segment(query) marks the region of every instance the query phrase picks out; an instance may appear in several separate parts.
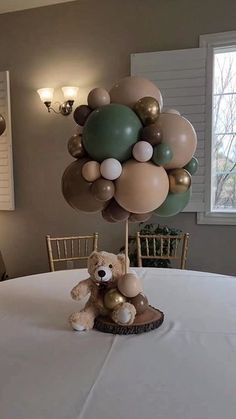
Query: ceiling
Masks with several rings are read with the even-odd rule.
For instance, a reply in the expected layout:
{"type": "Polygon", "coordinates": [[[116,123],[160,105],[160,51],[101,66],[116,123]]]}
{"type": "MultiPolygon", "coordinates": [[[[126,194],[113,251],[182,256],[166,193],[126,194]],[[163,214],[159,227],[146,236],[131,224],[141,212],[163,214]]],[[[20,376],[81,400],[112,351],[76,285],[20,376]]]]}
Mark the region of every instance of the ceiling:
{"type": "Polygon", "coordinates": [[[0,0],[0,14],[10,12],[22,10],[27,9],[44,6],[50,5],[67,2],[72,1],[70,0],[0,0]]]}

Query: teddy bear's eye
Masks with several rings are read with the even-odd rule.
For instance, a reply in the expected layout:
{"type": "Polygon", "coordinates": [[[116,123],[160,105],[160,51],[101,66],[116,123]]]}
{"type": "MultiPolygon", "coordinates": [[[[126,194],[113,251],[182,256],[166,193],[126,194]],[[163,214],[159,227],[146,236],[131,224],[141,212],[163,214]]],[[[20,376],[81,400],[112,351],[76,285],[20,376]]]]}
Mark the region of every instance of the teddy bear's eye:
{"type": "Polygon", "coordinates": [[[112,264],[109,264],[109,268],[111,269],[113,267],[112,264]]]}

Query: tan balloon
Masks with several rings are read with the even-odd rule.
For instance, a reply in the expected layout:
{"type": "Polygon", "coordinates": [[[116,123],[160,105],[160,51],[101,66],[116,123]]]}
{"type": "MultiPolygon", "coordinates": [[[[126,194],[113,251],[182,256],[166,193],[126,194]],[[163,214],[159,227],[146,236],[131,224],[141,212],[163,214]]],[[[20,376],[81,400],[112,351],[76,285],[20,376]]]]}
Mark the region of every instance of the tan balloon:
{"type": "Polygon", "coordinates": [[[99,163],[95,161],[89,161],[85,163],[82,168],[82,175],[85,180],[89,182],[93,182],[101,177],[100,167],[100,163],[99,163]]]}
{"type": "Polygon", "coordinates": [[[185,169],[181,168],[182,169],[175,169],[171,170],[168,174],[169,178],[169,185],[170,183],[169,192],[172,193],[181,193],[185,192],[190,188],[191,184],[191,175],[185,169]]]}
{"type": "Polygon", "coordinates": [[[177,114],[169,113],[161,113],[156,124],[161,131],[162,135],[162,142],[168,145],[171,149],[173,153],[173,157],[170,162],[162,166],[167,169],[181,168],[187,164],[191,159],[195,152],[197,144],[197,138],[195,130],[191,123],[185,118],[177,114]]]}
{"type": "Polygon", "coordinates": [[[125,296],[121,294],[117,288],[113,288],[106,292],[105,296],[104,297],[104,304],[106,308],[111,310],[123,303],[127,300],[125,296]]]}
{"type": "Polygon", "coordinates": [[[162,110],[162,113],[170,113],[174,114],[181,115],[179,111],[175,109],[171,108],[166,108],[162,110]]]}
{"type": "Polygon", "coordinates": [[[161,110],[163,105],[163,101],[161,93],[159,89],[155,84],[148,80],[144,78],[136,76],[131,77],[127,77],[122,79],[115,84],[110,91],[111,102],[116,103],[123,104],[132,108],[136,103],[140,99],[144,97],[149,96],[155,98],[158,102],[161,110]]]}
{"type": "Polygon", "coordinates": [[[82,143],[82,135],[80,134],[75,134],[69,139],[68,144],[68,150],[71,155],[75,158],[82,158],[86,154],[82,143]]]}
{"type": "Polygon", "coordinates": [[[88,96],[88,105],[91,109],[95,109],[102,106],[107,105],[110,103],[110,96],[108,92],[108,91],[103,88],[96,88],[92,90],[91,90],[88,96]]]}
{"type": "Polygon", "coordinates": [[[82,168],[84,164],[87,160],[82,158],[81,160],[77,160],[70,164],[66,169],[62,177],[62,189],[63,195],[65,199],[74,209],[86,212],[97,212],[105,207],[106,203],[96,200],[93,196],[90,189],[91,183],[85,181],[82,175],[82,168]]]}
{"type": "Polygon", "coordinates": [[[141,214],[151,212],[160,206],[165,200],[167,196],[169,188],[169,182],[167,174],[163,167],[159,167],[150,162],[141,163],[131,159],[124,163],[121,176],[115,181],[115,186],[116,190],[115,194],[115,198],[119,205],[130,212],[141,214]]]}
{"type": "Polygon", "coordinates": [[[148,125],[152,124],[156,122],[160,113],[160,107],[158,102],[155,98],[149,97],[143,97],[135,104],[133,109],[135,112],[139,117],[144,125],[148,125]]]}
{"type": "Polygon", "coordinates": [[[119,279],[118,284],[118,288],[121,293],[126,297],[131,298],[135,297],[140,293],[142,292],[142,287],[140,279],[134,274],[132,273],[128,273],[123,276],[123,277],[119,279]]]}

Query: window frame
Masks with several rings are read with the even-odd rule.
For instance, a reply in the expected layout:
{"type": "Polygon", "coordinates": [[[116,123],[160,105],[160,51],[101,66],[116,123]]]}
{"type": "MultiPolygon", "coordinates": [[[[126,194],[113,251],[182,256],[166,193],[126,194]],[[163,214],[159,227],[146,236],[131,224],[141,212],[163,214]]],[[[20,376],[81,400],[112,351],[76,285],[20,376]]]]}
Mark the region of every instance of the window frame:
{"type": "Polygon", "coordinates": [[[206,75],[206,116],[205,147],[205,171],[206,177],[205,200],[205,212],[197,213],[197,220],[198,224],[208,224],[231,225],[236,225],[236,213],[224,212],[211,212],[211,193],[212,181],[211,177],[212,155],[212,120],[213,114],[212,110],[213,88],[213,68],[214,48],[222,47],[226,47],[234,45],[236,46],[236,31],[231,31],[227,32],[213,34],[201,35],[199,39],[199,46],[207,48],[206,75]]]}
{"type": "Polygon", "coordinates": [[[0,178],[1,182],[0,187],[0,196],[4,196],[8,199],[0,200],[0,211],[11,211],[15,210],[14,188],[13,167],[12,137],[11,122],[11,114],[10,91],[10,78],[9,71],[0,71],[0,81],[2,92],[0,100],[1,111],[0,114],[4,117],[6,124],[6,129],[0,137],[0,156],[1,160],[4,160],[4,164],[0,163],[0,178]],[[2,152],[5,154],[4,157],[1,156],[2,152]]]}

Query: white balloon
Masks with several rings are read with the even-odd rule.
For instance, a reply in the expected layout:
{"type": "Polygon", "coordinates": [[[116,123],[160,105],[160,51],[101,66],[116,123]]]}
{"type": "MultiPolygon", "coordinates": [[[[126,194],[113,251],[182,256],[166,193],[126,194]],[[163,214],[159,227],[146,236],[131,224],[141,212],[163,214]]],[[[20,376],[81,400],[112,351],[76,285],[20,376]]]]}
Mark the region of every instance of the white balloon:
{"type": "Polygon", "coordinates": [[[152,157],[153,153],[153,148],[151,144],[145,141],[139,141],[134,145],[133,149],[132,154],[133,152],[133,156],[137,161],[141,162],[145,162],[149,161],[152,157]]]}
{"type": "Polygon", "coordinates": [[[107,158],[109,159],[105,159],[101,164],[100,169],[102,177],[108,180],[113,180],[118,179],[122,172],[122,167],[120,162],[116,159],[112,158],[107,158]]]}

